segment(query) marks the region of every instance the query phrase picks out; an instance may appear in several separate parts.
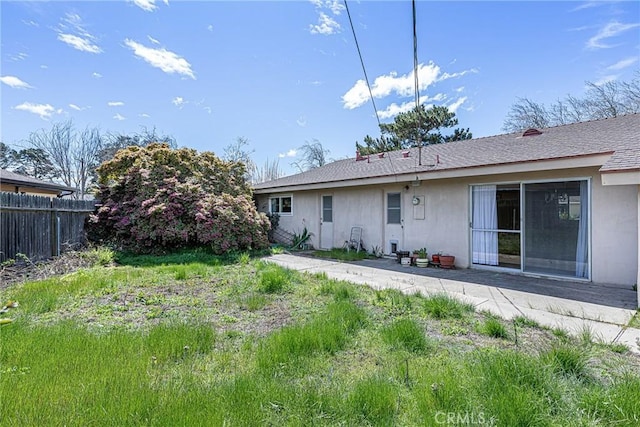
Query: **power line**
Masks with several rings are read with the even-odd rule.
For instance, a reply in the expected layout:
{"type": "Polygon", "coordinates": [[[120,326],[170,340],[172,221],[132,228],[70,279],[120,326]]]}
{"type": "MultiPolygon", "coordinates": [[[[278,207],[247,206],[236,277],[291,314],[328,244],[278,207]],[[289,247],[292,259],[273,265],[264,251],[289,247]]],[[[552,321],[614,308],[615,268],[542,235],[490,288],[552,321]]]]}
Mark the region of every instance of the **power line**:
{"type": "Polygon", "coordinates": [[[415,97],[416,119],[416,136],[418,147],[418,164],[422,166],[422,143],[419,130],[420,124],[420,116],[419,101],[420,97],[419,92],[418,63],[417,34],[417,27],[416,4],[415,0],[412,0],[413,33],[413,48],[414,70],[414,83],[415,97]]]}
{"type": "Polygon", "coordinates": [[[352,20],[347,3],[347,0],[343,0],[350,24],[352,31],[355,43],[364,74],[366,83],[368,88],[375,114],[379,126],[380,128],[380,121],[371,88],[369,81],[361,52],[357,39],[354,27],[352,20]]]}
{"type": "Polygon", "coordinates": [[[415,98],[416,108],[420,107],[419,106],[419,90],[418,67],[418,61],[417,38],[417,28],[416,7],[415,0],[413,0],[412,3],[413,25],[413,46],[414,68],[414,76],[415,94],[415,98]]]}

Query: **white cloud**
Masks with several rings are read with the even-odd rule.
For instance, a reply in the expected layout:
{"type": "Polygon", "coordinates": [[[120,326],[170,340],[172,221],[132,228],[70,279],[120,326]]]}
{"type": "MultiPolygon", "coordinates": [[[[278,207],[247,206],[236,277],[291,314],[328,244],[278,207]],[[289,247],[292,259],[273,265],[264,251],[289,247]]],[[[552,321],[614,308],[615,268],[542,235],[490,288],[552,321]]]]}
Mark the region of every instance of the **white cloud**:
{"type": "MultiPolygon", "coordinates": [[[[394,117],[399,114],[407,112],[415,108],[415,100],[411,100],[403,103],[399,105],[395,103],[390,104],[386,109],[378,112],[379,119],[386,119],[394,117]]],[[[420,97],[419,102],[420,104],[424,104],[428,102],[438,101],[442,101],[446,99],[446,95],[439,93],[433,97],[423,96],[420,97]]],[[[424,105],[429,108],[433,105],[432,103],[424,105]]]]}
{"type": "Polygon", "coordinates": [[[44,65],[40,65],[40,68],[43,69],[48,69],[48,66],[43,64],[44,65]]]}
{"type": "Polygon", "coordinates": [[[1,82],[13,88],[24,89],[28,88],[32,88],[32,86],[18,78],[19,77],[11,76],[4,76],[0,77],[0,82],[1,82]]]}
{"type": "Polygon", "coordinates": [[[630,57],[619,61],[618,62],[607,67],[607,70],[618,71],[633,65],[633,64],[639,60],[638,57],[630,57]]]}
{"type": "Polygon", "coordinates": [[[305,116],[300,116],[296,121],[297,124],[301,127],[305,127],[307,124],[307,120],[305,116]]]}
{"type": "Polygon", "coordinates": [[[91,53],[101,53],[102,49],[97,45],[95,43],[95,37],[88,32],[84,27],[82,22],[82,18],[76,13],[67,13],[59,24],[56,30],[59,34],[57,39],[78,50],[91,53]]]}
{"type": "Polygon", "coordinates": [[[58,35],[58,40],[59,40],[78,50],[91,53],[101,53],[102,51],[100,47],[92,43],[90,40],[76,35],[62,33],[58,35]]]}
{"type": "MultiPolygon", "coordinates": [[[[414,96],[415,88],[414,71],[400,76],[394,70],[388,74],[377,77],[371,86],[371,92],[374,98],[384,98],[392,94],[405,98],[414,96]]],[[[463,76],[468,73],[474,73],[478,70],[472,69],[456,73],[441,73],[440,67],[431,62],[428,64],[419,64],[418,71],[419,90],[423,91],[433,84],[440,81],[463,76]]],[[[344,108],[353,109],[361,106],[370,100],[370,95],[365,80],[358,80],[353,87],[344,94],[342,98],[344,108]]]]}
{"type": "Polygon", "coordinates": [[[126,118],[120,114],[119,113],[115,115],[114,114],[113,119],[115,119],[121,121],[125,120],[126,118]]]}
{"type": "Polygon", "coordinates": [[[336,16],[340,15],[345,8],[341,1],[337,0],[309,0],[314,6],[318,14],[318,23],[309,25],[310,34],[316,34],[329,35],[341,32],[341,26],[331,15],[336,16]]]}
{"type": "Polygon", "coordinates": [[[155,4],[155,0],[133,0],[134,4],[139,7],[145,11],[150,12],[154,11],[157,7],[155,4]]]}
{"type": "Polygon", "coordinates": [[[334,34],[340,32],[341,27],[334,19],[323,12],[320,12],[317,25],[311,24],[309,27],[311,34],[316,34],[329,35],[334,34]]]}
{"type": "MultiPolygon", "coordinates": [[[[371,91],[374,98],[382,98],[394,93],[404,97],[413,96],[414,92],[414,75],[413,71],[404,75],[400,76],[394,71],[388,74],[377,77],[371,86],[371,91]]],[[[361,106],[371,99],[365,80],[358,80],[354,86],[342,97],[344,108],[353,109],[361,106]]],[[[441,68],[430,62],[428,65],[420,64],[418,68],[419,88],[423,90],[436,81],[441,68]]]]}
{"type": "Polygon", "coordinates": [[[209,25],[208,24],[207,29],[209,32],[213,32],[213,27],[214,29],[213,25],[209,25]]]}
{"type": "Polygon", "coordinates": [[[278,154],[279,159],[280,158],[291,157],[295,157],[297,153],[297,150],[293,149],[291,149],[285,153],[282,153],[278,154]]]}
{"type": "Polygon", "coordinates": [[[605,40],[610,38],[615,37],[624,32],[628,30],[640,27],[640,23],[629,24],[625,24],[614,21],[612,21],[599,30],[597,34],[589,39],[587,43],[586,47],[590,49],[610,48],[615,46],[604,43],[605,40]]]}
{"type": "MultiPolygon", "coordinates": [[[[156,10],[157,9],[156,0],[133,0],[134,4],[142,9],[147,12],[152,12],[156,10]]],[[[163,4],[167,5],[169,4],[169,0],[163,0],[163,4]]]]}
{"type": "Polygon", "coordinates": [[[580,5],[570,10],[570,12],[573,12],[591,8],[599,6],[605,4],[604,2],[600,1],[586,1],[580,5]]]}
{"type": "Polygon", "coordinates": [[[212,109],[211,108],[207,106],[208,107],[203,107],[204,110],[208,112],[208,114],[211,114],[212,113],[212,109]]]}
{"type": "Polygon", "coordinates": [[[150,115],[145,113],[141,113],[140,112],[139,117],[144,118],[149,118],[150,116],[150,115]]]}
{"type": "Polygon", "coordinates": [[[84,109],[74,104],[69,104],[69,106],[72,110],[73,109],[77,111],[81,111],[84,109]]]}
{"type": "Polygon", "coordinates": [[[52,114],[57,111],[49,104],[36,104],[25,102],[21,104],[14,107],[14,109],[28,112],[39,115],[42,119],[46,119],[50,118],[52,114]]]}
{"type": "Polygon", "coordinates": [[[27,21],[23,20],[22,21],[24,25],[35,27],[39,27],[39,24],[36,22],[32,20],[27,21]]]}
{"type": "Polygon", "coordinates": [[[595,80],[594,85],[599,86],[607,83],[616,80],[618,76],[616,75],[608,75],[602,77],[596,81],[595,80]]]}
{"type": "Polygon", "coordinates": [[[175,97],[171,102],[176,106],[181,109],[183,109],[182,108],[186,102],[182,97],[175,97]]]}
{"type": "Polygon", "coordinates": [[[21,61],[27,58],[29,55],[23,52],[19,52],[18,54],[13,55],[9,55],[9,59],[14,62],[21,61]]]}
{"type": "Polygon", "coordinates": [[[93,72],[92,74],[92,78],[93,77],[98,79],[103,77],[102,74],[95,72],[93,72]]]}
{"type": "Polygon", "coordinates": [[[176,54],[163,48],[158,48],[156,49],[148,47],[127,38],[124,43],[131,49],[132,49],[135,55],[143,59],[152,66],[158,68],[167,73],[171,74],[176,73],[188,76],[195,80],[194,74],[188,61],[176,54]]]}
{"type": "Polygon", "coordinates": [[[458,109],[462,106],[467,99],[467,97],[461,97],[449,105],[448,106],[449,111],[453,113],[456,113],[458,109]]]}
{"type": "Polygon", "coordinates": [[[108,106],[113,107],[123,106],[124,104],[124,102],[120,101],[109,101],[107,104],[108,106]]]}
{"type": "Polygon", "coordinates": [[[160,44],[160,42],[156,39],[155,39],[152,37],[148,35],[147,37],[151,43],[156,44],[160,44]]]}

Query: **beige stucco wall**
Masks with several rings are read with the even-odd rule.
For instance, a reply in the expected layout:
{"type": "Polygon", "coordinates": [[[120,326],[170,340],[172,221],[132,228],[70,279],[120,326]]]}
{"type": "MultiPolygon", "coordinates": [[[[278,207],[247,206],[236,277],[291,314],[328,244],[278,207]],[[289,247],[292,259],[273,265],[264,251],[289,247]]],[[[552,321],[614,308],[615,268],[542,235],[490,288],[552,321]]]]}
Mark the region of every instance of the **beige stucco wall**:
{"type": "MultiPolygon", "coordinates": [[[[360,225],[364,227],[363,239],[367,250],[371,250],[372,246],[380,246],[389,254],[389,241],[398,240],[400,250],[410,250],[426,247],[429,253],[440,252],[456,255],[456,267],[465,268],[470,267],[470,186],[475,184],[592,178],[592,231],[591,235],[592,261],[592,281],[599,283],[634,284],[638,279],[639,254],[638,249],[639,207],[637,186],[602,186],[598,168],[585,168],[561,171],[507,174],[458,179],[424,180],[416,187],[409,181],[385,185],[333,189],[327,192],[311,191],[293,193],[293,216],[281,216],[280,226],[290,231],[300,231],[305,224],[314,234],[314,246],[319,247],[318,240],[320,229],[320,194],[333,194],[334,218],[334,247],[340,247],[348,237],[351,226],[360,225]],[[386,196],[387,192],[401,192],[403,226],[386,225],[386,196]],[[414,211],[412,200],[414,195],[424,199],[424,220],[420,210],[414,211]]],[[[266,200],[269,196],[259,195],[260,199],[266,200]]]]}
{"type": "Polygon", "coordinates": [[[0,191],[4,192],[19,193],[24,193],[32,195],[42,196],[54,198],[60,193],[55,190],[48,190],[22,186],[18,186],[10,184],[0,184],[0,191]],[[17,191],[15,190],[17,186],[17,191]]]}

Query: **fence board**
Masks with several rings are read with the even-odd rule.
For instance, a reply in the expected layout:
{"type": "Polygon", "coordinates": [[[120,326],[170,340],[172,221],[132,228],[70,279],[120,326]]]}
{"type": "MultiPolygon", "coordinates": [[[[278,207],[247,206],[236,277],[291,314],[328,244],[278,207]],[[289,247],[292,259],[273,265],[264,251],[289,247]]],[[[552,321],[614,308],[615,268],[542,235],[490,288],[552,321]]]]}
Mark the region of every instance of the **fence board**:
{"type": "Polygon", "coordinates": [[[0,262],[10,259],[15,259],[17,254],[23,254],[33,261],[46,259],[68,250],[77,248],[86,242],[84,224],[87,217],[94,210],[95,202],[69,199],[51,199],[47,197],[13,193],[0,192],[0,262]]]}

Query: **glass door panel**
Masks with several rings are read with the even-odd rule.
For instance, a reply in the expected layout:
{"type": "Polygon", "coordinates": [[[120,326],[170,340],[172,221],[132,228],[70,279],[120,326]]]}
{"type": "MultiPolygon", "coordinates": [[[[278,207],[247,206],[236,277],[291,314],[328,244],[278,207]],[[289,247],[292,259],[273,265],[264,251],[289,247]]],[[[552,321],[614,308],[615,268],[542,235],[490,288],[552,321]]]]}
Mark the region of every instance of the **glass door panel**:
{"type": "Polygon", "coordinates": [[[524,271],[552,275],[588,278],[588,188],[587,181],[569,181],[525,184],[524,189],[525,198],[524,202],[524,271]]]}

